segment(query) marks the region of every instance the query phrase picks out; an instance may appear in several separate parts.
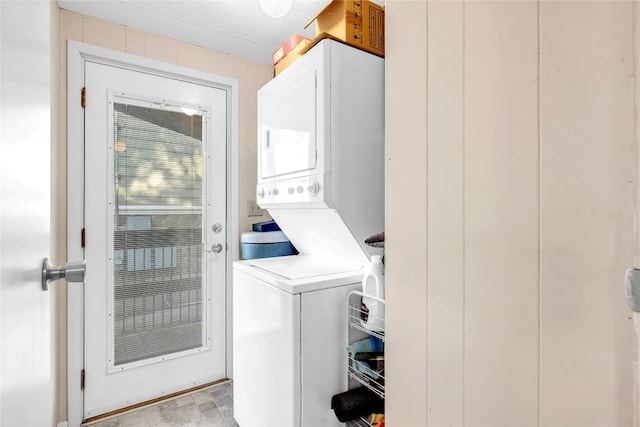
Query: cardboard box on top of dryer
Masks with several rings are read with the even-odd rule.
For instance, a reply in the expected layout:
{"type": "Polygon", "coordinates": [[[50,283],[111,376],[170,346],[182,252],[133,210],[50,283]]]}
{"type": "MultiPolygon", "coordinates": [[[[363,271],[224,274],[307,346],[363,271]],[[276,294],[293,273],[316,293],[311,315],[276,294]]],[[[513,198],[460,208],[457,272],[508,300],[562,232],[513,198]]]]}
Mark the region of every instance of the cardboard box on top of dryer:
{"type": "Polygon", "coordinates": [[[384,10],[382,6],[367,0],[333,0],[312,19],[305,27],[306,29],[312,22],[316,21],[316,37],[312,43],[313,46],[320,39],[329,36],[350,45],[374,54],[384,57],[384,10]]]}
{"type": "Polygon", "coordinates": [[[275,75],[278,75],[280,73],[303,55],[308,49],[305,49],[311,44],[311,40],[305,38],[300,41],[290,52],[275,65],[275,75]]]}

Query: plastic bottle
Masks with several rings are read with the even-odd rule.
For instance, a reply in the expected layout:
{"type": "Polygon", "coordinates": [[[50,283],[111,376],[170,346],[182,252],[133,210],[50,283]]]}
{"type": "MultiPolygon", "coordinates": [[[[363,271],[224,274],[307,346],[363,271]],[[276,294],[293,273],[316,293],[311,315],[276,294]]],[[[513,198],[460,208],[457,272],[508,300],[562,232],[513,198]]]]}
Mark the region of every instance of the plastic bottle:
{"type": "Polygon", "coordinates": [[[372,331],[384,331],[384,315],[385,303],[369,297],[375,297],[384,300],[384,267],[381,261],[381,257],[377,255],[372,256],[370,264],[365,267],[364,275],[362,281],[363,290],[362,307],[362,317],[361,322],[364,327],[372,331]]]}

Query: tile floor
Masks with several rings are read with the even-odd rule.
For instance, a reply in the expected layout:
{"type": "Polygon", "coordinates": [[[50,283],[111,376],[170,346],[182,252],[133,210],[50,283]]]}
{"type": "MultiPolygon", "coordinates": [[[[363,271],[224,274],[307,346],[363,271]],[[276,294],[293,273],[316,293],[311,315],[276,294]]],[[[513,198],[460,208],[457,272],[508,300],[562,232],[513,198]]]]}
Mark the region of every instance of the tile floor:
{"type": "Polygon", "coordinates": [[[230,381],[215,385],[198,391],[115,416],[88,424],[82,426],[97,427],[159,427],[192,426],[227,427],[238,426],[233,417],[232,383],[230,381]]]}

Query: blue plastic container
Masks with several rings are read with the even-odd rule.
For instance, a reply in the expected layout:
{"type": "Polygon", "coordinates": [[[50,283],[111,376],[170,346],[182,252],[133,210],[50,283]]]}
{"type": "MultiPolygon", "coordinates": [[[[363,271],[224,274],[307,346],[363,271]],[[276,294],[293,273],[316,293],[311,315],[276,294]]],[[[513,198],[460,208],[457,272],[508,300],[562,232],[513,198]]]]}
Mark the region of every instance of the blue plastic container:
{"type": "Polygon", "coordinates": [[[243,260],[252,259],[293,255],[297,255],[297,251],[282,231],[277,231],[253,232],[246,232],[241,234],[241,255],[243,260]]]}

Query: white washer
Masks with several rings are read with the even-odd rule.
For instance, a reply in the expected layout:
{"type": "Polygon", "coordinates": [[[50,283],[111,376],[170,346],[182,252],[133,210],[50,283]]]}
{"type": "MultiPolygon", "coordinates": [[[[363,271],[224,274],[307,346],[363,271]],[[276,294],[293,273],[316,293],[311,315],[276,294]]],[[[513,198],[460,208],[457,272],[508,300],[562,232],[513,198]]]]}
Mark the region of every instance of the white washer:
{"type": "Polygon", "coordinates": [[[344,390],[346,374],[345,329],[345,300],[349,291],[361,288],[362,270],[347,264],[341,264],[303,255],[234,262],[233,324],[234,328],[234,416],[240,426],[341,426],[330,407],[331,397],[344,390]]]}

